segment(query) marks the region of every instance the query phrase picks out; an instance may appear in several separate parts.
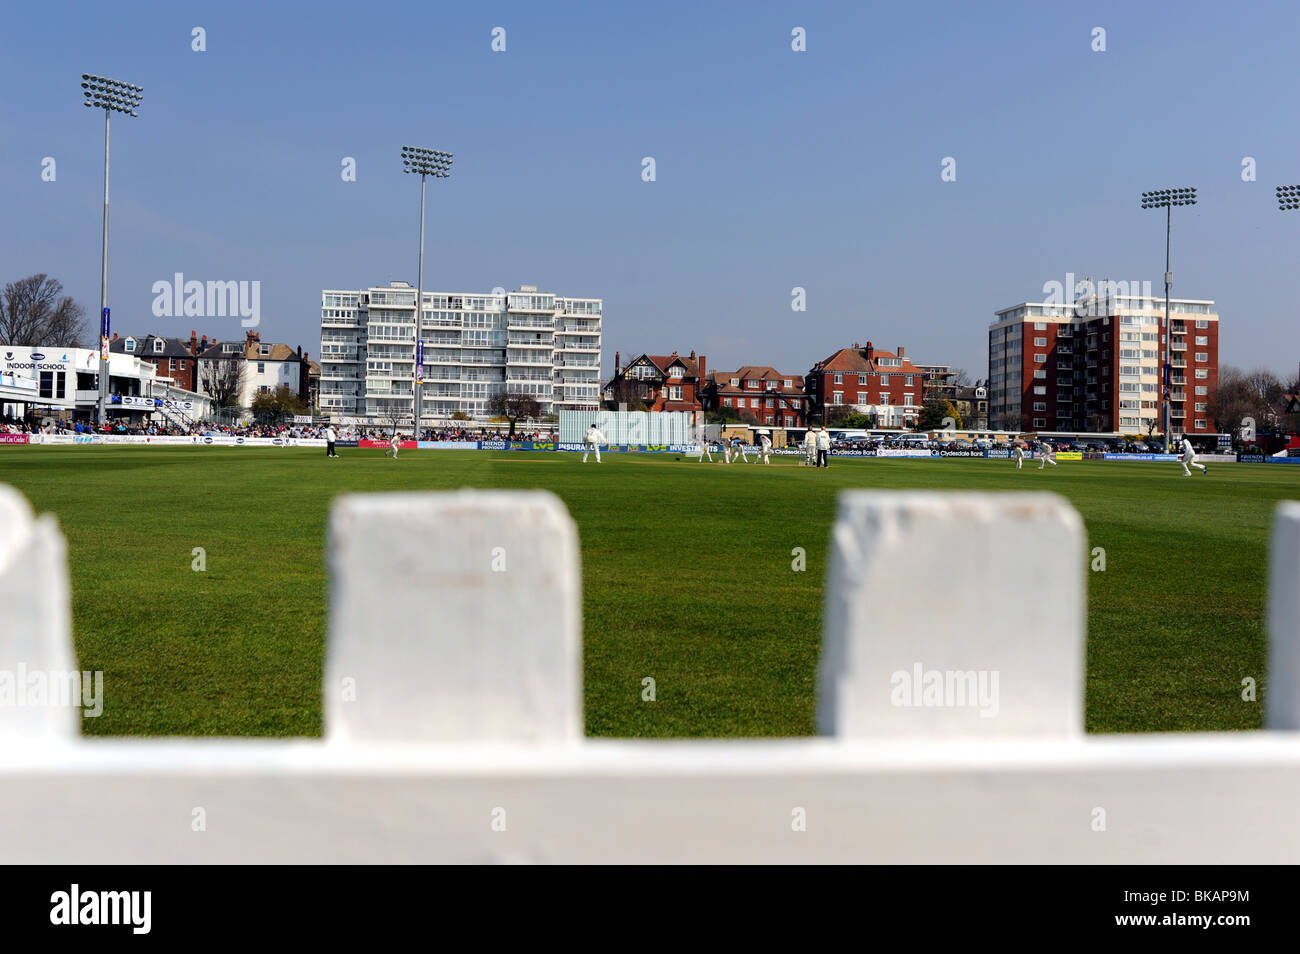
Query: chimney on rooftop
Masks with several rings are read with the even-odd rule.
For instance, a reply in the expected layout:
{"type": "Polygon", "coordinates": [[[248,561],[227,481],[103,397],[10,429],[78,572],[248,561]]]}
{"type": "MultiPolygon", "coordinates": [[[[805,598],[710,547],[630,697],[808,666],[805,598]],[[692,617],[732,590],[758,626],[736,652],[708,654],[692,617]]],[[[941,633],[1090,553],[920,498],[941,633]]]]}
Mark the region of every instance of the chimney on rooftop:
{"type": "Polygon", "coordinates": [[[874,350],[872,341],[867,341],[865,347],[864,352],[864,356],[867,361],[872,361],[874,350]]]}
{"type": "Polygon", "coordinates": [[[897,355],[900,360],[905,358],[905,349],[903,346],[899,346],[897,351],[897,355]]]}
{"type": "Polygon", "coordinates": [[[707,357],[701,353],[698,358],[698,380],[701,385],[707,380],[707,357]]]}
{"type": "Polygon", "coordinates": [[[119,336],[117,332],[113,333],[113,339],[114,341],[118,340],[119,336]]]}
{"type": "Polygon", "coordinates": [[[616,376],[620,371],[620,352],[616,349],[615,358],[615,365],[614,372],[616,376]]]}

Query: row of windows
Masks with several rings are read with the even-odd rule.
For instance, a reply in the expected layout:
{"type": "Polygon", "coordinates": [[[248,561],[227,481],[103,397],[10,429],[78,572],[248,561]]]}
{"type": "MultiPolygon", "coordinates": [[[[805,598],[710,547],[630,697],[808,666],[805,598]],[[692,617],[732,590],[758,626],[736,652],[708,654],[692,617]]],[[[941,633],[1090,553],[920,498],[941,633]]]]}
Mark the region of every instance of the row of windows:
{"type": "MultiPolygon", "coordinates": [[[[681,400],[681,387],[669,388],[672,399],[681,400]]],[[[784,406],[798,407],[800,403],[799,399],[795,398],[783,402],[784,406]]],[[[760,398],[749,398],[749,406],[753,408],[760,408],[760,398]]],[[[762,399],[765,408],[773,408],[775,403],[773,398],[762,399]]],[[[738,397],[734,406],[741,408],[745,407],[746,398],[738,397]]],[[[723,406],[729,407],[733,406],[731,397],[723,396],[723,406]]],[[[837,399],[836,403],[843,403],[837,399]]],[[[837,395],[842,393],[837,391],[837,395]]]]}
{"type": "MultiPolygon", "coordinates": [[[[865,392],[858,392],[856,404],[863,405],[870,405],[869,394],[865,392]]],[[[889,406],[893,403],[891,394],[883,393],[877,403],[881,406],[889,406]]],[[[844,392],[835,390],[833,404],[844,404],[843,397],[844,392]]],[[[910,407],[914,405],[913,395],[909,394],[905,394],[904,406],[910,407]]]]}
{"type": "MultiPolygon", "coordinates": [[[[897,377],[904,377],[904,386],[910,387],[914,386],[914,375],[894,375],[897,377]]],[[[881,386],[888,386],[890,382],[890,374],[883,372],[880,376],[880,382],[881,386]]],[[[858,374],[858,384],[865,387],[868,383],[869,374],[858,374]]],[[[844,373],[834,373],[834,384],[843,384],[844,373]]],[[[791,384],[787,379],[785,386],[790,388],[791,384]]],[[[735,384],[737,380],[733,379],[731,383],[735,384]]]]}

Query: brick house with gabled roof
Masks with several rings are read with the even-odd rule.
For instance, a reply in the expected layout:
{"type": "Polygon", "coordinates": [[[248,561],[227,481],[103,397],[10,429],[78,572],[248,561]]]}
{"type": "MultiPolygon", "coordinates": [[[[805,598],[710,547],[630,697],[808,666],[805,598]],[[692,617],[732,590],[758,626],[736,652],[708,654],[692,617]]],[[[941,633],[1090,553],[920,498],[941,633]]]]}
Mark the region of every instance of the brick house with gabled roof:
{"type": "MultiPolygon", "coordinates": [[[[198,353],[198,361],[202,364],[219,361],[243,360],[245,367],[239,399],[239,406],[249,407],[257,392],[272,391],[282,385],[287,386],[308,407],[311,399],[310,358],[300,347],[295,349],[285,344],[261,342],[259,332],[248,331],[244,341],[211,341],[198,353]]],[[[204,381],[201,368],[198,381],[204,381]]]]}
{"type": "Polygon", "coordinates": [[[746,365],[733,372],[715,372],[710,375],[705,390],[705,410],[716,411],[730,408],[753,415],[760,424],[778,427],[805,427],[807,422],[807,399],[804,389],[804,376],[779,371],[771,366],[758,366],[746,365]]]}
{"type": "Polygon", "coordinates": [[[855,343],[853,348],[842,348],[810,369],[806,379],[806,392],[811,403],[810,412],[816,422],[824,421],[827,410],[834,406],[846,406],[855,412],[875,414],[878,427],[914,427],[924,401],[924,372],[906,358],[905,349],[900,346],[897,354],[876,350],[870,341],[863,346],[855,343]]]}
{"type": "Polygon", "coordinates": [[[702,409],[701,386],[707,372],[707,358],[692,351],[686,357],[674,352],[669,355],[641,354],[622,367],[620,352],[615,353],[615,376],[601,389],[606,406],[616,408],[618,404],[636,400],[641,401],[649,411],[697,411],[702,409]]]}
{"type": "Polygon", "coordinates": [[[197,356],[206,346],[206,335],[201,345],[193,330],[190,339],[160,336],[154,334],[121,336],[114,334],[110,344],[110,353],[132,355],[153,365],[159,379],[168,379],[177,387],[197,392],[197,356]]]}

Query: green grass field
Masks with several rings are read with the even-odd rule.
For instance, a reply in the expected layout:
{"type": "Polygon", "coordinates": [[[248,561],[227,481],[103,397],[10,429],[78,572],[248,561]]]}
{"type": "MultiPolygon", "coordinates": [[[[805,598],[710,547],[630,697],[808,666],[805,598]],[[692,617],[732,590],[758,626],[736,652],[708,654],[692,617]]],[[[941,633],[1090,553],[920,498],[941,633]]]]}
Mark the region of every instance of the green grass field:
{"type": "MultiPolygon", "coordinates": [[[[394,463],[379,450],[341,449],[338,461],[315,449],[84,447],[2,447],[0,481],[22,490],[38,512],[55,513],[68,540],[75,640],[81,668],[105,671],[105,712],[82,723],[94,735],[320,735],[326,591],[323,538],[330,500],[341,492],[546,487],[564,500],[579,527],[584,579],[586,729],[593,736],[784,736],[812,734],[825,560],[837,493],[848,488],[1011,490],[1049,488],[1067,497],[1085,518],[1089,544],[1106,548],[1106,572],[1090,572],[1086,723],[1092,732],[1258,728],[1261,705],[1241,701],[1241,679],[1251,675],[1264,687],[1267,532],[1276,502],[1300,496],[1300,468],[1211,464],[1208,477],[1183,478],[1172,463],[1062,462],[1056,471],[987,460],[839,460],[822,472],[780,458],[770,466],[710,464],[672,457],[607,455],[600,468],[573,454],[407,451],[394,463]],[[657,679],[657,704],[641,702],[641,678],[657,679]],[[807,572],[791,571],[791,550],[807,551],[807,572]],[[190,569],[195,546],[206,550],[206,572],[190,569]]],[[[966,567],[937,566],[935,587],[966,567]]],[[[1010,616],[1015,602],[975,610],[1010,616]]]]}

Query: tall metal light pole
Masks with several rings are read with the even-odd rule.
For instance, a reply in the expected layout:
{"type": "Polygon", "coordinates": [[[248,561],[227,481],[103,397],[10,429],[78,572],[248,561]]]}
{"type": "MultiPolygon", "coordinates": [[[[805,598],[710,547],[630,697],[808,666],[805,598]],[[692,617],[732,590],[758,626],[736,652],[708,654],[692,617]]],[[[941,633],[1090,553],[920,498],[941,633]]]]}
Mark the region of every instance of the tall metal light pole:
{"type": "Polygon", "coordinates": [[[107,298],[109,196],[109,169],[110,113],[115,111],[134,117],[138,116],[137,109],[142,99],[142,87],[90,74],[81,74],[85,107],[104,109],[105,122],[104,196],[101,271],[101,334],[98,382],[98,425],[105,424],[109,382],[110,316],[107,298]]]}
{"type": "Polygon", "coordinates": [[[1155,190],[1142,193],[1142,209],[1164,208],[1167,214],[1165,288],[1164,322],[1161,337],[1162,342],[1161,357],[1161,402],[1165,452],[1169,454],[1171,442],[1170,407],[1171,387],[1171,374],[1169,340],[1170,334],[1169,301],[1173,275],[1170,269],[1171,214],[1173,206],[1196,205],[1196,187],[1155,190]]]}
{"type": "Polygon", "coordinates": [[[449,177],[453,157],[451,153],[411,146],[403,146],[401,150],[405,173],[419,174],[421,179],[419,255],[415,319],[416,355],[413,388],[413,427],[418,441],[422,415],[423,359],[422,318],[422,282],[423,276],[425,195],[426,177],[430,175],[441,178],[449,177]]]}

